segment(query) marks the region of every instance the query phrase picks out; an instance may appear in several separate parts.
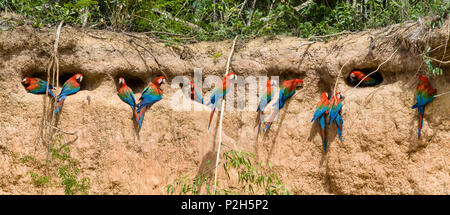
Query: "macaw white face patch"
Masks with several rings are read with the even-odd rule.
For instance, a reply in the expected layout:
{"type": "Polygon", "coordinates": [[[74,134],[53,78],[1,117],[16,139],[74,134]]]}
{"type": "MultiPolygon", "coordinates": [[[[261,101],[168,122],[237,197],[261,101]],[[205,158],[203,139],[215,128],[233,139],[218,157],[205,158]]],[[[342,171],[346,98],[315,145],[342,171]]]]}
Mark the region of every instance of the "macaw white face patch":
{"type": "Polygon", "coordinates": [[[78,82],[82,82],[83,77],[81,75],[77,75],[76,78],[78,80],[80,81],[78,82]]]}
{"type": "Polygon", "coordinates": [[[271,86],[276,86],[277,84],[278,83],[274,80],[271,80],[271,84],[270,82],[271,86]]]}

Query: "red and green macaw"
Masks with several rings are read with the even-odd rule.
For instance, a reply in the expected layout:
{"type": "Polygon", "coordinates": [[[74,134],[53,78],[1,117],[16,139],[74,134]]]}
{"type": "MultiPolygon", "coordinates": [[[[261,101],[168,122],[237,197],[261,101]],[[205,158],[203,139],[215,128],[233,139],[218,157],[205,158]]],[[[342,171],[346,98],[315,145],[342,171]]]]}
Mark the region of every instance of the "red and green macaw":
{"type": "Polygon", "coordinates": [[[326,151],[327,140],[326,133],[325,120],[326,122],[326,116],[328,113],[329,105],[328,94],[327,92],[323,92],[321,96],[321,100],[318,102],[313,118],[311,122],[315,121],[313,120],[319,119],[319,124],[321,129],[321,133],[323,142],[324,151],[326,151]]]}
{"type": "Polygon", "coordinates": [[[274,105],[275,109],[269,120],[268,124],[265,126],[264,131],[267,131],[270,127],[274,119],[278,113],[284,106],[287,100],[292,97],[295,93],[297,88],[302,87],[303,87],[303,81],[300,79],[295,79],[291,80],[285,80],[280,87],[279,97],[277,101],[274,105]]]}
{"type": "Polygon", "coordinates": [[[59,95],[58,94],[57,102],[58,102],[56,110],[54,111],[54,115],[55,115],[59,112],[62,107],[67,96],[77,93],[80,89],[80,83],[82,82],[83,76],[82,74],[78,73],[77,73],[66,81],[63,85],[62,89],[59,95]]]}
{"type": "Polygon", "coordinates": [[[368,76],[362,72],[360,71],[355,70],[350,73],[350,79],[352,83],[357,84],[362,80],[361,86],[374,86],[378,84],[378,81],[375,79],[368,76]]]}
{"type": "MultiPolygon", "coordinates": [[[[27,91],[34,94],[45,94],[46,92],[47,86],[47,82],[39,78],[31,78],[25,77],[22,81],[22,82],[25,86],[27,91]]],[[[48,88],[48,95],[52,97],[55,97],[54,93],[50,90],[54,88],[53,85],[49,85],[48,88]]]]}
{"type": "Polygon", "coordinates": [[[263,119],[262,119],[264,111],[264,110],[267,105],[272,99],[272,86],[274,86],[276,85],[276,81],[272,79],[269,79],[267,82],[266,86],[266,90],[260,97],[259,103],[257,111],[259,113],[259,117],[258,132],[257,132],[259,135],[261,124],[263,119]]]}
{"type": "Polygon", "coordinates": [[[411,108],[413,109],[417,108],[419,113],[418,130],[418,137],[420,140],[422,125],[423,127],[423,118],[425,109],[425,105],[432,101],[437,93],[437,90],[431,87],[431,85],[427,77],[420,75],[419,78],[421,82],[417,85],[416,96],[416,104],[411,108]]]}
{"type": "Polygon", "coordinates": [[[210,101],[207,105],[212,104],[212,109],[208,126],[208,131],[210,127],[210,126],[218,101],[224,97],[230,90],[231,80],[233,80],[237,78],[237,75],[234,73],[230,73],[226,75],[221,82],[217,83],[213,91],[210,101]]]}
{"type": "Polygon", "coordinates": [[[199,89],[196,87],[192,81],[189,82],[190,88],[190,94],[191,98],[193,101],[197,101],[201,103],[202,104],[204,104],[202,94],[201,94],[199,89]]]}
{"type": "Polygon", "coordinates": [[[132,89],[128,87],[123,77],[120,77],[119,80],[119,84],[118,95],[122,101],[123,101],[128,104],[129,104],[132,109],[133,113],[136,106],[136,103],[134,95],[132,89]]]}
{"type": "Polygon", "coordinates": [[[135,112],[136,119],[139,126],[140,127],[141,127],[143,118],[144,118],[145,112],[148,106],[150,106],[162,99],[163,91],[160,89],[161,85],[165,82],[165,78],[164,76],[160,76],[156,78],[142,91],[139,104],[136,105],[135,112]]]}
{"type": "Polygon", "coordinates": [[[341,116],[342,105],[343,95],[339,92],[332,97],[329,108],[329,126],[334,120],[336,123],[337,129],[340,140],[343,142],[342,137],[342,132],[343,120],[341,116]]]}

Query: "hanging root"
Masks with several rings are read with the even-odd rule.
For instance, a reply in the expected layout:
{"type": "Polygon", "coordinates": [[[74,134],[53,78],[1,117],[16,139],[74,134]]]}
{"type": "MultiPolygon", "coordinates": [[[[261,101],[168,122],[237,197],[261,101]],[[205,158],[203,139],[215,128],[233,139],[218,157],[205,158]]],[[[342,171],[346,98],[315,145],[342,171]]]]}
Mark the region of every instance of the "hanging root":
{"type": "MultiPolygon", "coordinates": [[[[50,145],[52,141],[54,132],[53,131],[56,127],[51,124],[56,123],[56,121],[54,117],[52,108],[46,108],[50,105],[47,103],[50,80],[51,79],[54,86],[59,86],[59,69],[58,48],[59,40],[62,26],[65,21],[61,21],[57,29],[56,34],[53,52],[49,60],[47,72],[47,79],[46,94],[44,100],[43,119],[42,126],[47,126],[41,130],[41,140],[48,145],[48,151],[50,155],[50,145]],[[54,84],[56,81],[56,85],[54,84]]],[[[54,105],[55,107],[58,99],[54,99],[54,105]]]]}
{"type": "MultiPolygon", "coordinates": [[[[219,163],[220,153],[220,149],[222,142],[222,126],[224,107],[224,105],[225,103],[223,99],[222,103],[220,115],[219,124],[219,137],[218,150],[216,160],[216,164],[215,166],[217,167],[219,163]]],[[[227,62],[227,64],[225,76],[228,75],[230,67],[231,60],[234,50],[237,38],[238,38],[238,35],[234,38],[232,48],[229,55],[227,62]]],[[[217,177],[217,169],[219,168],[215,168],[214,187],[214,193],[216,193],[217,177]]]]}

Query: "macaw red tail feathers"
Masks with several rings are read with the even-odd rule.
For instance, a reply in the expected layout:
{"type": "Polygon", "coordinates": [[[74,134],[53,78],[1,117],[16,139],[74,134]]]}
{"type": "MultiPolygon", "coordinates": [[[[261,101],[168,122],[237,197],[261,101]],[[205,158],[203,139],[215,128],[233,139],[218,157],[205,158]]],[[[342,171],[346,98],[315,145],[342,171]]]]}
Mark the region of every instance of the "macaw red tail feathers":
{"type": "Polygon", "coordinates": [[[340,115],[337,115],[336,118],[337,129],[339,137],[341,141],[342,142],[343,142],[342,135],[342,131],[343,121],[340,115]]]}
{"type": "MultiPolygon", "coordinates": [[[[143,106],[142,108],[140,104],[137,104],[135,108],[135,112],[139,114],[143,108],[143,106]]],[[[137,117],[136,119],[138,119],[137,117]]]]}
{"type": "Polygon", "coordinates": [[[326,153],[327,139],[325,129],[325,117],[323,114],[319,119],[319,121],[321,132],[323,143],[324,150],[326,153]]]}
{"type": "Polygon", "coordinates": [[[137,123],[139,118],[139,113],[137,112],[137,108],[136,105],[133,109],[133,113],[135,117],[136,121],[137,123]]]}
{"type": "Polygon", "coordinates": [[[423,115],[424,115],[423,113],[419,113],[419,117],[418,128],[418,139],[420,139],[421,135],[421,131],[423,124],[423,115]]]}
{"type": "Polygon", "coordinates": [[[211,112],[208,126],[208,131],[209,131],[211,123],[212,120],[214,115],[215,110],[214,108],[211,112]]]}
{"type": "Polygon", "coordinates": [[[55,115],[59,112],[63,105],[66,97],[62,97],[58,98],[58,101],[56,110],[54,111],[54,115],[55,115]]]}
{"type": "Polygon", "coordinates": [[[258,114],[257,120],[259,123],[258,122],[258,127],[257,134],[259,134],[260,133],[261,125],[261,124],[263,120],[263,114],[260,110],[258,114]]]}
{"type": "Polygon", "coordinates": [[[134,111],[136,118],[136,120],[140,128],[142,125],[142,123],[146,110],[147,107],[145,106],[141,108],[139,112],[138,111],[134,111]]]}
{"type": "Polygon", "coordinates": [[[323,145],[324,150],[326,153],[327,147],[326,149],[327,145],[327,141],[326,138],[325,131],[323,128],[322,131],[323,145]]]}
{"type": "Polygon", "coordinates": [[[425,107],[423,106],[418,106],[419,117],[418,126],[418,139],[420,139],[421,135],[421,131],[423,124],[423,119],[425,107]]]}
{"type": "Polygon", "coordinates": [[[266,132],[270,127],[273,121],[277,115],[280,109],[279,108],[275,108],[275,110],[272,114],[268,121],[268,124],[265,126],[264,131],[266,132]]]}

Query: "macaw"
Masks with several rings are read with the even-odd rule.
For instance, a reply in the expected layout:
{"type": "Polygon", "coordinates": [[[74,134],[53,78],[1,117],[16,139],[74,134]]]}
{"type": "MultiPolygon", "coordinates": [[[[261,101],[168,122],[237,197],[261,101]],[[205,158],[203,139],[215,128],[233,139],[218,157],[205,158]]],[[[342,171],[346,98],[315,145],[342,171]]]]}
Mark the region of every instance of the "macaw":
{"type": "Polygon", "coordinates": [[[208,131],[216,108],[217,102],[227,94],[230,90],[230,86],[231,80],[233,80],[237,78],[237,75],[234,73],[230,73],[226,75],[221,82],[217,83],[213,91],[210,101],[207,105],[213,104],[211,109],[212,109],[208,126],[208,131]]]}
{"type": "MultiPolygon", "coordinates": [[[[45,94],[47,87],[47,82],[39,78],[31,78],[25,77],[22,81],[22,83],[26,86],[26,90],[31,93],[36,94],[45,94]]],[[[54,93],[50,90],[55,88],[52,86],[54,85],[49,85],[48,88],[48,95],[52,97],[55,97],[54,93]]]]}
{"type": "Polygon", "coordinates": [[[131,106],[133,113],[136,106],[136,103],[134,95],[132,89],[128,87],[123,77],[120,77],[119,80],[119,84],[118,95],[122,101],[123,101],[131,106]]]}
{"type": "Polygon", "coordinates": [[[319,123],[321,130],[322,137],[324,150],[325,152],[326,150],[327,139],[326,134],[326,129],[325,124],[326,116],[328,113],[329,105],[328,94],[327,92],[323,92],[321,96],[321,100],[318,102],[313,118],[311,122],[312,122],[317,119],[319,119],[319,123]]]}
{"type": "Polygon", "coordinates": [[[275,110],[271,116],[267,125],[265,126],[264,131],[267,131],[270,127],[274,119],[278,113],[284,106],[287,100],[294,95],[298,87],[303,87],[303,81],[300,79],[294,79],[292,80],[287,80],[283,81],[282,85],[280,86],[279,97],[278,99],[273,106],[275,107],[275,110]]]}
{"type": "Polygon", "coordinates": [[[413,109],[418,108],[419,115],[418,128],[418,137],[420,140],[422,125],[423,127],[423,119],[425,107],[425,105],[432,101],[437,93],[437,90],[431,87],[431,85],[427,77],[420,75],[419,78],[421,82],[417,85],[416,96],[416,104],[411,108],[413,109]]]}
{"type": "Polygon", "coordinates": [[[355,85],[359,83],[362,79],[364,79],[361,84],[363,86],[374,86],[378,84],[378,81],[375,79],[367,76],[367,75],[360,71],[355,70],[350,73],[350,78],[351,82],[355,84],[355,85]]]}
{"type": "Polygon", "coordinates": [[[199,89],[196,87],[192,81],[189,82],[190,88],[190,93],[191,93],[190,95],[192,100],[195,101],[201,102],[201,104],[205,103],[203,102],[203,98],[201,94],[199,89]]]}
{"type": "Polygon", "coordinates": [[[259,113],[258,133],[259,135],[264,110],[267,105],[272,99],[272,86],[274,86],[276,85],[276,81],[272,79],[269,79],[267,82],[266,86],[266,90],[260,97],[257,113],[259,113]]]}
{"type": "Polygon", "coordinates": [[[329,108],[329,118],[330,116],[329,123],[330,126],[333,121],[337,122],[336,123],[337,129],[340,140],[343,142],[342,137],[342,130],[343,120],[340,114],[341,112],[343,96],[340,92],[338,92],[332,98],[329,108]]]}
{"type": "Polygon", "coordinates": [[[147,107],[150,106],[155,103],[162,99],[163,92],[160,88],[161,84],[165,83],[165,78],[164,76],[160,76],[156,78],[142,91],[141,96],[139,99],[140,102],[136,105],[135,112],[136,119],[139,126],[140,127],[141,127],[143,118],[144,118],[145,112],[147,107]]]}
{"type": "Polygon", "coordinates": [[[58,94],[57,102],[58,102],[56,110],[54,111],[54,115],[55,115],[59,112],[62,107],[67,96],[77,93],[80,89],[80,83],[82,82],[83,76],[82,74],[78,73],[77,73],[66,81],[63,85],[62,89],[59,95],[58,94]]]}

